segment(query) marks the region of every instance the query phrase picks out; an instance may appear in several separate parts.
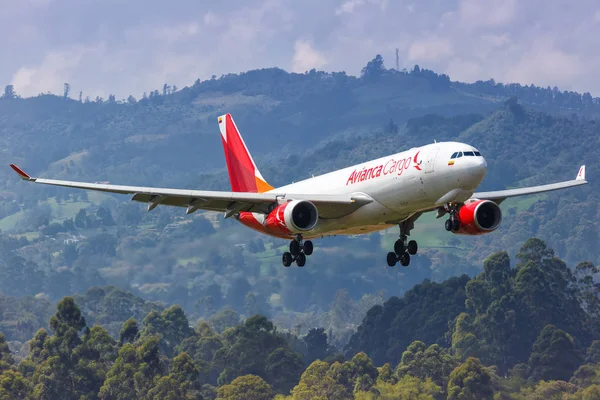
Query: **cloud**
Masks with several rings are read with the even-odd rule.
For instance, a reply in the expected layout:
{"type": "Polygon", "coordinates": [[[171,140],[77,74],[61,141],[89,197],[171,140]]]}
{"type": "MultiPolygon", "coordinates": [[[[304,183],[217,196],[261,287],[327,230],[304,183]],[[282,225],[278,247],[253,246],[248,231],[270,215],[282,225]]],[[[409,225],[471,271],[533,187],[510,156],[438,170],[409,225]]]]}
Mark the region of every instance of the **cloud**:
{"type": "Polygon", "coordinates": [[[513,82],[533,83],[544,86],[551,85],[565,86],[581,75],[584,71],[583,63],[578,55],[568,53],[555,47],[551,41],[544,39],[534,42],[529,50],[523,54],[519,60],[504,74],[504,79],[513,82]]]}
{"type": "Polygon", "coordinates": [[[16,92],[23,96],[31,96],[50,91],[54,93],[61,93],[65,82],[72,82],[73,74],[81,65],[84,58],[93,58],[102,52],[101,46],[97,47],[91,47],[75,46],[67,50],[50,52],[46,54],[41,63],[37,65],[25,66],[18,69],[12,78],[11,83],[15,88],[16,92]]]}
{"type": "Polygon", "coordinates": [[[301,73],[314,68],[316,69],[321,68],[327,64],[325,56],[314,49],[307,40],[297,40],[294,47],[295,51],[293,56],[292,65],[292,70],[295,72],[301,73]]]}
{"type": "Polygon", "coordinates": [[[300,2],[289,0],[269,0],[216,2],[208,3],[195,0],[180,0],[177,8],[162,0],[132,0],[120,3],[119,13],[114,12],[114,2],[83,2],[79,0],[36,0],[30,1],[4,0],[0,21],[0,37],[11,38],[0,42],[0,84],[14,82],[21,96],[49,90],[61,94],[63,82],[70,82],[74,93],[83,90],[85,95],[106,97],[112,92],[122,99],[131,94],[138,97],[145,91],[161,88],[164,83],[181,87],[192,84],[195,79],[274,66],[296,71],[318,68],[358,75],[365,64],[377,54],[382,54],[388,67],[394,64],[396,47],[400,55],[400,67],[411,68],[416,62],[422,67],[449,74],[452,80],[472,81],[493,78],[498,81],[557,85],[564,90],[589,91],[600,97],[600,82],[595,79],[594,71],[600,69],[600,55],[595,51],[600,45],[600,15],[597,0],[580,0],[576,2],[537,0],[448,0],[395,1],[379,0],[311,0],[300,2]]]}
{"type": "Polygon", "coordinates": [[[511,22],[515,18],[517,11],[517,0],[490,0],[486,1],[476,0],[460,0],[459,10],[463,24],[474,28],[481,27],[496,27],[505,25],[511,22]]]}
{"type": "Polygon", "coordinates": [[[410,46],[408,52],[408,60],[413,61],[437,61],[448,57],[453,54],[453,46],[447,39],[435,37],[431,37],[429,38],[415,41],[410,46]]]}
{"type": "Polygon", "coordinates": [[[341,5],[335,10],[335,14],[338,15],[345,13],[350,13],[354,12],[354,9],[359,6],[363,4],[365,2],[362,0],[350,0],[345,2],[341,5]]]}
{"type": "Polygon", "coordinates": [[[218,19],[216,15],[212,12],[211,13],[210,11],[205,14],[204,13],[203,20],[204,24],[208,26],[215,25],[215,26],[218,25],[218,19]]]}

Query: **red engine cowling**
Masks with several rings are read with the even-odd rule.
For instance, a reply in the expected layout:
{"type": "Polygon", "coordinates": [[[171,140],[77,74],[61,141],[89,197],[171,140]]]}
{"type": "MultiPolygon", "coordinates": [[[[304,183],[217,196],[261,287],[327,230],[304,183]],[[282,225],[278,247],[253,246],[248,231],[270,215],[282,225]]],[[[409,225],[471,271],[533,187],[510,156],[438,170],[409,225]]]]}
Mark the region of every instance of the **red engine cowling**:
{"type": "Polygon", "coordinates": [[[279,205],[268,214],[265,220],[264,225],[267,230],[276,233],[290,234],[291,233],[301,233],[313,229],[317,223],[318,219],[318,211],[315,205],[309,201],[303,200],[294,200],[289,202],[279,205]]]}
{"type": "Polygon", "coordinates": [[[500,208],[495,202],[488,200],[474,200],[463,205],[458,212],[458,218],[460,222],[460,229],[456,231],[452,233],[468,235],[478,235],[492,232],[500,225],[502,218],[502,213],[500,208]]]}

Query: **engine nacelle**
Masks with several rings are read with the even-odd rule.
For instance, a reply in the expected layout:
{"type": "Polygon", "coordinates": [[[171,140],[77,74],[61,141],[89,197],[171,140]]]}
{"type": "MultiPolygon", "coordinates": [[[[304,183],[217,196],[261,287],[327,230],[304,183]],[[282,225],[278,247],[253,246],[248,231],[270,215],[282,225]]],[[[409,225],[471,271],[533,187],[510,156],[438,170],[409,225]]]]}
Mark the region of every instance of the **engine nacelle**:
{"type": "Polygon", "coordinates": [[[478,235],[492,232],[500,225],[502,218],[502,213],[500,208],[495,202],[488,200],[475,200],[462,206],[458,213],[458,218],[460,222],[460,229],[452,233],[470,235],[478,235]]]}
{"type": "Polygon", "coordinates": [[[318,221],[318,211],[316,207],[312,202],[304,200],[294,200],[278,206],[267,215],[264,225],[268,230],[277,231],[284,233],[301,233],[313,229],[316,225],[318,221]]]}

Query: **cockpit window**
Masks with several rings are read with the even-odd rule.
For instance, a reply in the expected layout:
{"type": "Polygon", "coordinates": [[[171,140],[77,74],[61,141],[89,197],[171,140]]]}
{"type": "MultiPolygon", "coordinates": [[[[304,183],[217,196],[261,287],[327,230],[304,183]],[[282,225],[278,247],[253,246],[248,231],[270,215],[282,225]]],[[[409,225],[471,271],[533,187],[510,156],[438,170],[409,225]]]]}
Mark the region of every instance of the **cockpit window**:
{"type": "Polygon", "coordinates": [[[475,156],[474,152],[470,151],[467,151],[463,153],[465,154],[463,155],[468,156],[475,156]]]}
{"type": "Polygon", "coordinates": [[[464,155],[463,154],[462,152],[458,152],[458,156],[457,154],[456,158],[460,158],[464,155]]]}
{"type": "Polygon", "coordinates": [[[458,153],[459,152],[456,152],[452,154],[451,159],[455,159],[457,157],[458,153]]]}
{"type": "Polygon", "coordinates": [[[476,151],[474,152],[475,154],[475,156],[481,156],[480,152],[476,151]]]}

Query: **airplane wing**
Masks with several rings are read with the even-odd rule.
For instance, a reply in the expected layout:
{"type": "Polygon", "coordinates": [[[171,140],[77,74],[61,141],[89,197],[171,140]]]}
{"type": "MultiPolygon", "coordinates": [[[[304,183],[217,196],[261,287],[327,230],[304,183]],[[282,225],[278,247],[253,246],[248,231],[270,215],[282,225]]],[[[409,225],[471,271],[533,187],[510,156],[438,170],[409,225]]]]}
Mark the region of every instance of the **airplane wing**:
{"type": "Polygon", "coordinates": [[[133,195],[132,200],[148,204],[148,212],[159,205],[186,207],[186,214],[192,213],[199,209],[212,211],[225,212],[226,219],[241,211],[268,213],[269,206],[274,203],[295,200],[307,200],[313,202],[319,211],[320,217],[329,218],[349,213],[373,201],[370,197],[362,193],[338,195],[318,194],[301,194],[279,193],[275,191],[261,193],[243,192],[210,191],[128,186],[81,182],[36,178],[30,176],[14,164],[10,164],[11,168],[18,174],[20,178],[26,181],[42,184],[106,192],[112,193],[133,195]]]}
{"type": "Polygon", "coordinates": [[[522,188],[486,192],[474,193],[471,199],[491,200],[499,204],[507,198],[519,196],[539,193],[551,191],[573,187],[586,184],[588,183],[585,178],[585,165],[582,165],[575,179],[567,181],[545,185],[522,188]]]}

